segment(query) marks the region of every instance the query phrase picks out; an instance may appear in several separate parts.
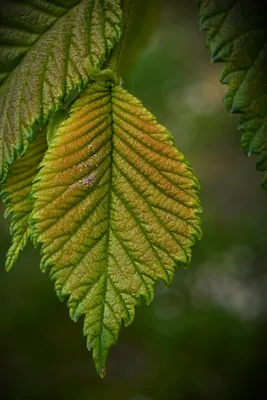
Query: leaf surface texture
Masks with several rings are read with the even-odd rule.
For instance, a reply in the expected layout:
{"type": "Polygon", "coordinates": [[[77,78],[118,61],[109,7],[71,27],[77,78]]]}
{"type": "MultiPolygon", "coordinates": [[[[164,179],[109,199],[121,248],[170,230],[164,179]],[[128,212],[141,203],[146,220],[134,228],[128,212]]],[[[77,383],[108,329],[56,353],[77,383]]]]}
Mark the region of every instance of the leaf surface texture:
{"type": "MultiPolygon", "coordinates": [[[[257,155],[257,169],[267,171],[267,52],[266,0],[250,2],[242,0],[200,0],[200,28],[207,30],[207,42],[211,52],[212,61],[226,61],[221,77],[221,82],[228,85],[228,90],[224,98],[227,110],[232,113],[241,113],[239,128],[242,134],[242,146],[245,152],[249,156],[253,154],[257,155]]],[[[263,186],[267,188],[267,179],[265,174],[263,186]]]]}
{"type": "Polygon", "coordinates": [[[35,203],[32,218],[34,240],[42,245],[42,269],[49,269],[59,297],[69,296],[68,302],[71,318],[76,321],[80,315],[84,315],[84,333],[87,337],[88,348],[93,350],[93,358],[99,373],[104,376],[106,359],[110,346],[116,343],[119,329],[122,323],[129,325],[133,320],[135,306],[142,296],[148,304],[153,298],[153,287],[160,278],[169,285],[174,274],[175,265],[188,265],[191,255],[191,246],[200,233],[198,212],[200,208],[197,194],[198,183],[182,154],[177,150],[170,135],[143,106],[137,99],[118,86],[96,83],[85,91],[72,107],[71,115],[58,130],[45,156],[33,187],[35,203]]]}
{"type": "Polygon", "coordinates": [[[0,81],[2,85],[0,89],[0,107],[1,111],[0,130],[0,179],[4,180],[8,171],[8,164],[12,163],[17,155],[23,155],[27,149],[28,141],[39,127],[46,124],[50,116],[70,100],[73,96],[84,88],[89,79],[86,65],[88,61],[95,67],[100,68],[120,35],[121,13],[119,0],[65,0],[61,1],[35,0],[20,1],[9,0],[1,2],[0,9],[0,72],[0,81]]]}

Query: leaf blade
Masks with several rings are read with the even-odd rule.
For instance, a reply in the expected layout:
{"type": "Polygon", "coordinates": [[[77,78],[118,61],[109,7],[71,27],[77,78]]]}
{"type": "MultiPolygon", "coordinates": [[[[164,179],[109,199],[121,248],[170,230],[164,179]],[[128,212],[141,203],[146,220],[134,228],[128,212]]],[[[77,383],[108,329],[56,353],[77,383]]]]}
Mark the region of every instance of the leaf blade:
{"type": "MultiPolygon", "coordinates": [[[[267,115],[267,31],[265,17],[265,1],[245,2],[241,0],[227,0],[223,2],[216,0],[200,0],[200,28],[207,31],[207,44],[210,49],[212,61],[226,61],[221,77],[221,83],[229,85],[224,100],[228,112],[241,114],[238,128],[242,133],[241,144],[246,155],[250,156],[255,154],[257,158],[256,166],[258,170],[267,170],[267,143],[266,139],[267,131],[266,119],[267,115]]],[[[267,189],[267,175],[265,174],[262,188],[267,189]]]]}
{"type": "Polygon", "coordinates": [[[46,132],[42,131],[33,142],[30,143],[29,150],[25,156],[17,159],[12,166],[9,176],[1,188],[1,193],[6,209],[5,216],[11,216],[10,232],[12,236],[12,244],[8,251],[6,259],[6,270],[9,271],[17,260],[20,253],[24,248],[30,235],[29,223],[29,219],[33,206],[33,202],[30,196],[33,180],[37,172],[38,167],[47,149],[46,132]]]}
{"type": "Polygon", "coordinates": [[[77,320],[80,315],[85,315],[84,333],[87,337],[88,348],[93,350],[93,357],[99,374],[104,376],[106,359],[110,346],[116,343],[121,324],[129,325],[134,317],[134,308],[142,296],[148,304],[154,297],[154,284],[161,278],[167,285],[171,282],[175,265],[187,265],[191,256],[190,248],[200,234],[198,213],[200,209],[197,193],[198,183],[182,154],[176,149],[170,135],[142,105],[139,101],[121,88],[97,83],[88,88],[73,107],[70,117],[57,131],[42,164],[42,168],[33,187],[35,203],[32,217],[33,233],[36,242],[42,244],[42,269],[50,269],[51,278],[56,281],[56,290],[59,297],[69,296],[68,304],[72,320],[77,320]]]}
{"type": "MultiPolygon", "coordinates": [[[[59,17],[53,17],[53,24],[50,19],[41,29],[45,31],[37,37],[32,38],[32,44],[18,57],[10,67],[10,74],[6,78],[0,89],[0,107],[2,115],[0,122],[0,179],[5,180],[9,167],[17,155],[21,156],[26,152],[29,140],[33,138],[36,131],[47,123],[49,117],[61,108],[75,92],[82,90],[88,82],[89,76],[85,61],[88,57],[92,65],[98,68],[102,65],[113,46],[118,39],[120,34],[121,13],[118,0],[81,0],[79,1],[66,1],[62,4],[69,4],[69,9],[59,17]]],[[[26,21],[26,29],[34,30],[28,26],[31,22],[31,12],[29,15],[26,7],[33,7],[27,3],[19,6],[23,17],[26,21]]],[[[34,9],[38,16],[39,1],[31,0],[34,9]]],[[[18,12],[14,6],[15,13],[10,15],[15,19],[14,25],[18,24],[18,12]]],[[[0,51],[1,62],[6,63],[7,55],[0,51]]],[[[51,5],[47,0],[41,3],[51,5]]],[[[3,30],[11,28],[2,26],[3,30]]],[[[11,37],[10,31],[6,36],[11,37]]]]}

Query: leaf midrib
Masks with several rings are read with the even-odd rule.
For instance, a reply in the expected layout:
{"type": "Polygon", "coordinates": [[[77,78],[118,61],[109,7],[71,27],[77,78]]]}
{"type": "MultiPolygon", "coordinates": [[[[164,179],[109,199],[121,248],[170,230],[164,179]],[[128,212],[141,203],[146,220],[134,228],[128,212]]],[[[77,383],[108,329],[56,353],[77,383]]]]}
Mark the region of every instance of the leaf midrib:
{"type": "Polygon", "coordinates": [[[103,366],[102,361],[103,337],[104,322],[106,303],[106,298],[108,281],[109,273],[109,256],[110,234],[111,229],[112,231],[111,224],[111,214],[112,192],[113,165],[113,156],[114,148],[113,143],[114,131],[113,127],[114,123],[113,114],[113,106],[112,89],[110,86],[108,95],[110,100],[109,102],[111,106],[110,111],[111,122],[110,123],[111,132],[110,141],[110,177],[108,187],[108,193],[107,204],[108,208],[107,223],[106,239],[105,254],[106,265],[105,272],[105,290],[103,294],[103,303],[101,315],[102,322],[100,331],[99,335],[100,339],[99,355],[101,367],[100,373],[104,375],[105,367],[105,361],[103,366]]]}

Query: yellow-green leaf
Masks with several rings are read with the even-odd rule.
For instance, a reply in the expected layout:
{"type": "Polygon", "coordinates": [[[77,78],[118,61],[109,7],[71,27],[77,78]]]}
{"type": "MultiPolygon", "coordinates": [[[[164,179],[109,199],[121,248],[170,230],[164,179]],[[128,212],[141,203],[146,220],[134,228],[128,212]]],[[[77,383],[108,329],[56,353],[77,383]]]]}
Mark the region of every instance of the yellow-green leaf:
{"type": "Polygon", "coordinates": [[[53,2],[49,0],[31,0],[21,2],[16,0],[2,0],[0,4],[0,79],[3,83],[0,89],[0,108],[1,112],[0,127],[0,181],[5,179],[10,167],[17,155],[21,156],[27,151],[28,143],[34,136],[37,130],[48,123],[50,116],[69,103],[75,93],[79,93],[87,84],[89,80],[89,74],[85,61],[90,61],[91,65],[98,68],[105,62],[110,52],[120,35],[121,15],[120,0],[65,0],[53,2]]]}
{"type": "Polygon", "coordinates": [[[56,133],[42,163],[42,167],[33,186],[34,207],[32,219],[34,240],[42,245],[42,269],[50,268],[50,274],[55,283],[56,290],[59,297],[69,296],[68,302],[71,318],[75,321],[84,314],[84,333],[87,337],[88,348],[93,350],[93,358],[99,373],[104,376],[106,359],[110,346],[116,343],[119,329],[122,323],[128,325],[134,320],[134,308],[142,296],[148,304],[153,298],[155,284],[160,279],[169,284],[173,278],[175,266],[188,264],[191,257],[191,247],[200,233],[198,213],[200,208],[197,192],[198,182],[181,153],[176,149],[171,136],[142,105],[139,101],[120,87],[105,83],[95,83],[84,92],[72,108],[70,117],[61,126],[56,133]]]}
{"type": "Polygon", "coordinates": [[[30,196],[33,180],[37,172],[37,168],[41,161],[47,148],[46,135],[44,131],[41,131],[35,140],[30,143],[28,151],[25,156],[16,159],[16,160],[12,166],[9,176],[1,188],[1,193],[3,196],[3,200],[6,206],[6,216],[11,216],[11,223],[10,232],[12,236],[12,244],[7,254],[6,265],[6,269],[9,270],[17,260],[19,253],[25,246],[30,234],[29,223],[29,217],[32,211],[33,206],[33,202],[30,196]]]}

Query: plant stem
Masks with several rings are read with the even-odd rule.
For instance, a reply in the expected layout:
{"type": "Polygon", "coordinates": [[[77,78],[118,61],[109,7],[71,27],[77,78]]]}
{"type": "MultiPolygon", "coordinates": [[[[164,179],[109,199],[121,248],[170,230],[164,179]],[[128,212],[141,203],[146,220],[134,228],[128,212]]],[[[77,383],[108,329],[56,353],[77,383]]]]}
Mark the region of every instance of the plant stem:
{"type": "Polygon", "coordinates": [[[120,70],[120,60],[124,44],[125,34],[127,29],[129,18],[134,1],[132,0],[123,0],[121,1],[121,5],[123,16],[123,26],[121,36],[119,41],[111,54],[110,58],[109,59],[106,63],[105,69],[106,68],[107,68],[111,69],[114,73],[120,77],[121,77],[120,70]]]}

